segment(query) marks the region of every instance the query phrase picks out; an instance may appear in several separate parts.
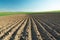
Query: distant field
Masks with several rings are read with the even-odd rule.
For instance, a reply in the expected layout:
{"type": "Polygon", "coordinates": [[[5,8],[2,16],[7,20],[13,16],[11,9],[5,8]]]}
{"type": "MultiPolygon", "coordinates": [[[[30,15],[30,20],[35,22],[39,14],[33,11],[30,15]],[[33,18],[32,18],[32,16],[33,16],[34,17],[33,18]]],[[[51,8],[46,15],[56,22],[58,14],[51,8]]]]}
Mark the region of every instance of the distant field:
{"type": "Polygon", "coordinates": [[[21,14],[33,14],[34,13],[35,15],[35,12],[0,12],[0,16],[5,16],[10,15],[21,14]]]}
{"type": "Polygon", "coordinates": [[[47,13],[51,14],[50,13],[54,14],[52,13],[59,14],[60,12],[60,11],[52,11],[50,12],[0,12],[0,16],[5,16],[10,15],[21,14],[49,14],[47,13]]]}
{"type": "Polygon", "coordinates": [[[16,14],[22,14],[18,12],[0,12],[0,16],[4,16],[16,14]]]}

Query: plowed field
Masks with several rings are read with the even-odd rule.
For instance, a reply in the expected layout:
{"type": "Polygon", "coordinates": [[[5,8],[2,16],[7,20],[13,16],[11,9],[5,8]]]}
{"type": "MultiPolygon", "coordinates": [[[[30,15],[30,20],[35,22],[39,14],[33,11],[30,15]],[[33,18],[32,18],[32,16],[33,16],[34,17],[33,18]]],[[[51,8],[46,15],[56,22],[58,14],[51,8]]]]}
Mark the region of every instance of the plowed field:
{"type": "Polygon", "coordinates": [[[20,15],[16,15],[4,16],[0,16],[0,40],[60,40],[60,14],[18,14],[20,15]]]}

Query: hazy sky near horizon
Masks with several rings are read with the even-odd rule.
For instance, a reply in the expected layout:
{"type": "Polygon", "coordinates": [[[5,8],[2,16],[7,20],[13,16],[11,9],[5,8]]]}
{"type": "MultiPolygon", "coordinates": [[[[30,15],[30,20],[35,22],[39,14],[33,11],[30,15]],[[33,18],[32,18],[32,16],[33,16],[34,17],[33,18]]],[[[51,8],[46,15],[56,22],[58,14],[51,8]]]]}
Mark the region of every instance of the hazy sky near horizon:
{"type": "Polygon", "coordinates": [[[24,11],[29,12],[27,11],[31,12],[44,11],[59,10],[60,10],[60,0],[0,0],[0,11],[24,11]]]}

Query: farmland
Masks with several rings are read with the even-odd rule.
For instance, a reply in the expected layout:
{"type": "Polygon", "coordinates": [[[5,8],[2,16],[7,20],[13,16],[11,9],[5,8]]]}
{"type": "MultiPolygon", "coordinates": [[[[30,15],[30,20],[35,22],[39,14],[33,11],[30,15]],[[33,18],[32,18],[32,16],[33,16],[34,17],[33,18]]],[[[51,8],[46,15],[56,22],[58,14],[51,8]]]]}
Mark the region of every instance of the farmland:
{"type": "Polygon", "coordinates": [[[47,14],[39,14],[35,13],[37,14],[19,14],[6,16],[0,16],[0,40],[60,40],[60,14],[51,14],[53,13],[49,14],[51,13],[47,14]]]}

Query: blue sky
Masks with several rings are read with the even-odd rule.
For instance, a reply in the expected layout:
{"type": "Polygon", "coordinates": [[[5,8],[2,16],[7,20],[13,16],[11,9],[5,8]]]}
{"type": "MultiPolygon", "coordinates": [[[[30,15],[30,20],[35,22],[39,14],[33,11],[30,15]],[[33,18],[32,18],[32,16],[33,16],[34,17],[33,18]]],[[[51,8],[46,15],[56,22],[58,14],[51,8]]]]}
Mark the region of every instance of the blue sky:
{"type": "Polygon", "coordinates": [[[0,11],[19,11],[30,12],[34,12],[47,11],[56,10],[60,10],[60,0],[0,0],[0,11]]]}

